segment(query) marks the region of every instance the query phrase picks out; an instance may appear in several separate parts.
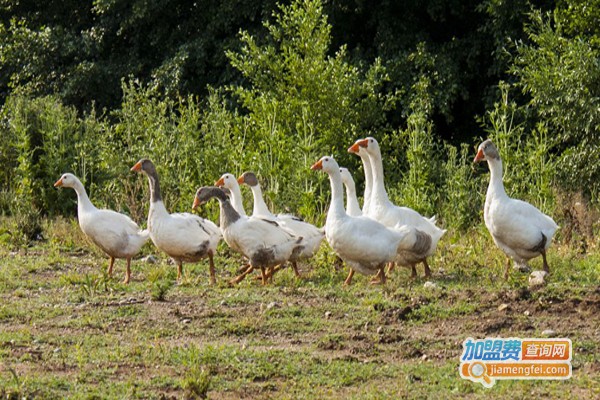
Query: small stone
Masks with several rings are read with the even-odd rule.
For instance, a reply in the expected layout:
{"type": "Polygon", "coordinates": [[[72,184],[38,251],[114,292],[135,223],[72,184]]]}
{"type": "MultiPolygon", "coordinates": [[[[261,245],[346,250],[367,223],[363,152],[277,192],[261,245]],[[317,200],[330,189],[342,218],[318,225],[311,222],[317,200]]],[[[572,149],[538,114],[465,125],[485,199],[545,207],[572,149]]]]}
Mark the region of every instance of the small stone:
{"type": "Polygon", "coordinates": [[[556,336],[556,332],[555,331],[550,329],[545,329],[547,330],[542,331],[541,335],[547,337],[554,337],[556,336]]]}
{"type": "Polygon", "coordinates": [[[280,306],[280,304],[276,302],[271,302],[266,306],[267,310],[275,308],[279,308],[280,306]]]}
{"type": "Polygon", "coordinates": [[[189,318],[185,318],[180,321],[185,324],[189,324],[191,321],[191,319],[189,318]]]}
{"type": "Polygon", "coordinates": [[[526,316],[530,316],[530,311],[529,310],[525,310],[523,314],[526,316]]]}
{"type": "Polygon", "coordinates": [[[330,318],[332,316],[332,312],[330,311],[328,311],[324,313],[325,317],[326,318],[330,318]]]}
{"type": "Polygon", "coordinates": [[[141,261],[142,261],[149,264],[154,264],[158,263],[158,259],[156,256],[152,255],[147,255],[149,256],[143,257],[141,261]]]}
{"type": "Polygon", "coordinates": [[[421,357],[422,361],[427,361],[428,357],[426,354],[423,354],[421,357]]]}
{"type": "Polygon", "coordinates": [[[529,287],[532,288],[539,288],[545,285],[545,279],[548,274],[547,272],[543,271],[534,271],[530,274],[529,279],[529,287]]]}
{"type": "Polygon", "coordinates": [[[56,354],[61,352],[61,348],[56,348],[53,350],[53,354],[54,353],[56,354]]]}
{"type": "Polygon", "coordinates": [[[425,282],[423,287],[426,289],[436,289],[438,287],[436,283],[431,281],[426,281],[428,282],[425,282]]]}
{"type": "Polygon", "coordinates": [[[379,326],[376,331],[378,335],[379,334],[382,334],[383,330],[383,327],[381,326],[379,326]]]}
{"type": "Polygon", "coordinates": [[[508,309],[509,308],[508,304],[504,303],[498,306],[498,311],[503,311],[508,309]]]}

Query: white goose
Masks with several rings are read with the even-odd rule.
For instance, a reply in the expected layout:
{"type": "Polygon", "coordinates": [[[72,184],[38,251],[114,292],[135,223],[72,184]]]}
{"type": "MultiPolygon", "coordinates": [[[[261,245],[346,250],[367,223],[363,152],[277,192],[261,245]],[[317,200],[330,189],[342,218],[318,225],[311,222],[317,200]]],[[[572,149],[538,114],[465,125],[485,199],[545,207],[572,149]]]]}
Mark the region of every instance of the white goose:
{"type": "MultiPolygon", "coordinates": [[[[298,255],[298,259],[309,259],[317,252],[325,235],[324,231],[310,224],[295,216],[288,214],[272,214],[265,203],[260,185],[256,176],[253,172],[244,172],[238,179],[238,184],[246,184],[250,187],[253,194],[254,203],[253,208],[253,216],[258,217],[262,217],[275,220],[285,229],[297,236],[303,237],[304,248],[298,255]]],[[[296,259],[291,259],[290,261],[297,277],[300,277],[297,267],[296,259]]]]}
{"type": "Polygon", "coordinates": [[[326,236],[330,245],[340,258],[349,265],[351,269],[344,285],[350,284],[355,270],[366,275],[378,274],[381,283],[385,283],[386,279],[384,268],[385,264],[396,259],[399,252],[410,251],[423,247],[424,243],[428,243],[428,236],[417,230],[407,226],[391,229],[372,219],[364,216],[356,217],[349,216],[345,211],[343,197],[343,185],[338,164],[332,157],[324,156],[311,167],[312,170],[322,170],[329,175],[332,193],[331,202],[327,216],[326,227],[327,225],[326,236]]]}
{"type": "Polygon", "coordinates": [[[389,227],[393,227],[399,225],[406,225],[416,228],[421,231],[430,236],[430,244],[427,248],[423,248],[418,252],[405,252],[398,257],[395,261],[401,265],[410,266],[412,270],[412,278],[416,277],[415,263],[423,262],[425,270],[425,277],[430,277],[431,273],[426,258],[434,254],[435,250],[440,239],[446,231],[435,226],[435,217],[427,219],[414,210],[407,207],[400,207],[393,204],[389,199],[385,188],[383,166],[379,144],[376,139],[369,137],[358,141],[348,151],[355,150],[357,146],[364,148],[369,157],[372,174],[373,185],[368,212],[368,216],[380,222],[389,227]]]}
{"type": "Polygon", "coordinates": [[[503,174],[501,157],[495,146],[489,139],[480,144],[473,162],[487,161],[491,174],[484,207],[484,218],[486,226],[496,244],[507,256],[505,279],[508,278],[511,257],[518,263],[523,263],[542,254],[544,271],[549,272],[549,268],[546,257],[546,252],[556,231],[559,227],[552,219],[530,204],[526,202],[508,197],[505,191],[502,179],[503,174]]]}
{"type": "Polygon", "coordinates": [[[241,216],[232,206],[226,194],[219,187],[202,187],[197,191],[193,206],[195,208],[213,198],[217,198],[220,205],[220,223],[224,239],[231,248],[248,258],[250,266],[246,272],[232,281],[236,283],[255,268],[261,268],[263,285],[267,283],[266,270],[287,262],[303,249],[302,238],[293,235],[278,226],[276,222],[258,218],[250,218],[246,216],[241,216]]]}
{"type": "Polygon", "coordinates": [[[150,235],[147,230],[141,231],[136,223],[127,216],[111,210],[97,209],[91,202],[81,181],[74,174],[66,173],[54,184],[54,187],[69,187],[75,190],[78,200],[78,219],[80,227],[87,237],[110,257],[110,262],[107,275],[112,276],[113,267],[115,258],[125,258],[127,263],[126,272],[124,283],[129,284],[131,273],[130,265],[132,257],[137,254],[150,235]]]}
{"type": "Polygon", "coordinates": [[[215,186],[220,187],[224,187],[230,191],[231,195],[231,202],[233,207],[240,215],[245,216],[247,215],[243,205],[243,198],[240,187],[237,180],[234,175],[229,173],[225,173],[215,182],[215,186]]]}
{"type": "Polygon", "coordinates": [[[148,177],[150,189],[150,206],[148,218],[148,228],[150,232],[150,236],[155,246],[174,259],[177,264],[178,270],[177,280],[181,279],[183,271],[182,262],[196,262],[208,256],[210,268],[210,279],[212,284],[216,283],[215,271],[213,257],[216,252],[217,245],[221,238],[221,230],[211,221],[189,213],[183,213],[169,214],[162,200],[158,175],[154,165],[149,159],[141,159],[130,170],[143,173],[148,177]]]}
{"type": "Polygon", "coordinates": [[[358,201],[356,193],[355,184],[352,176],[348,169],[340,166],[340,172],[342,181],[346,189],[346,213],[351,216],[357,217],[363,214],[358,201]]]}

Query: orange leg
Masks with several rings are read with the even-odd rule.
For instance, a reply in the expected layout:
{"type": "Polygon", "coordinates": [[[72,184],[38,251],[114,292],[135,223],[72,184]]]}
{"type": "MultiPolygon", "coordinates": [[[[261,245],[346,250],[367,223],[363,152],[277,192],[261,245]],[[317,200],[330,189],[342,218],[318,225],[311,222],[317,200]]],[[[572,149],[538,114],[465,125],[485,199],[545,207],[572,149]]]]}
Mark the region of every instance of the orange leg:
{"type": "Polygon", "coordinates": [[[112,277],[113,270],[113,266],[115,261],[115,258],[111,256],[110,259],[110,261],[108,269],[108,273],[109,277],[112,277]]]}
{"type": "Polygon", "coordinates": [[[382,270],[380,269],[375,276],[371,279],[369,283],[372,284],[377,284],[381,283],[381,278],[382,270]]]}
{"type": "Polygon", "coordinates": [[[131,273],[131,259],[130,257],[126,259],[126,274],[125,279],[123,283],[127,285],[130,281],[131,273]]]}
{"type": "Polygon", "coordinates": [[[182,277],[183,273],[182,261],[177,261],[177,266],[178,272],[177,277],[177,281],[180,281],[182,277]]]}
{"type": "Polygon", "coordinates": [[[268,279],[265,272],[265,267],[263,266],[259,267],[261,268],[262,284],[263,286],[266,285],[267,285],[267,279],[268,279]]]}
{"type": "Polygon", "coordinates": [[[296,277],[300,279],[302,278],[301,274],[300,274],[298,269],[297,264],[294,260],[293,262],[291,262],[292,267],[294,271],[296,277]]]}
{"type": "Polygon", "coordinates": [[[545,272],[549,273],[549,266],[547,262],[545,249],[544,251],[543,249],[541,253],[542,254],[543,260],[543,267],[545,272]]]}
{"type": "Polygon", "coordinates": [[[216,284],[215,269],[212,250],[211,252],[210,250],[208,253],[209,262],[210,280],[211,285],[215,285],[216,284]]]}
{"type": "Polygon", "coordinates": [[[248,265],[247,269],[241,274],[235,278],[229,281],[230,284],[237,284],[243,280],[246,276],[254,270],[254,268],[252,265],[248,265]]]}
{"type": "Polygon", "coordinates": [[[343,284],[343,286],[349,286],[351,284],[354,273],[354,270],[352,269],[350,269],[349,273],[346,279],[343,284]]]}
{"type": "Polygon", "coordinates": [[[370,281],[370,284],[375,285],[382,284],[382,285],[386,283],[385,266],[386,265],[382,265],[375,277],[370,281]]]}
{"type": "Polygon", "coordinates": [[[390,273],[394,270],[395,264],[395,262],[392,262],[388,263],[388,268],[387,272],[390,273]]]}
{"type": "Polygon", "coordinates": [[[426,278],[430,278],[431,276],[431,271],[426,259],[423,259],[423,263],[424,267],[425,275],[426,278]]]}

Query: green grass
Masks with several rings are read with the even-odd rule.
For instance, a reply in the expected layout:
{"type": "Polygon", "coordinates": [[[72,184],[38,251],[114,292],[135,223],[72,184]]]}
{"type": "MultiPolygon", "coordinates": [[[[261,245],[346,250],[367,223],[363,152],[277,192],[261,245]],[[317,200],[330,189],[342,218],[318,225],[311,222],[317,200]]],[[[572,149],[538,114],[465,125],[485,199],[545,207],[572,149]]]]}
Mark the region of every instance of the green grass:
{"type": "MultiPolygon", "coordinates": [[[[73,223],[45,223],[47,241],[25,250],[14,250],[6,243],[0,246],[0,398],[290,398],[470,398],[595,398],[600,396],[600,330],[599,252],[583,256],[558,243],[549,254],[552,275],[546,288],[530,292],[526,275],[513,270],[508,281],[502,280],[504,257],[480,227],[468,234],[447,234],[431,264],[437,289],[425,289],[424,280],[410,281],[408,269],[396,268],[385,287],[368,285],[368,277],[356,276],[353,286],[342,288],[347,270],[336,271],[326,245],[312,264],[300,266],[305,279],[297,281],[289,268],[276,275],[274,284],[263,288],[252,276],[233,289],[226,284],[242,262],[223,248],[216,260],[218,285],[209,286],[207,262],[186,265],[183,283],[174,285],[176,268],[149,245],[143,251],[156,253],[161,260],[157,265],[133,261],[133,283],[123,286],[124,262],[118,260],[112,280],[105,273],[108,261],[84,240],[73,223]],[[536,337],[547,328],[572,339],[574,345],[573,378],[567,381],[500,381],[491,389],[460,379],[457,371],[462,341],[467,337],[536,337]],[[498,311],[500,304],[508,304],[507,310],[498,311]]],[[[540,268],[541,260],[534,260],[531,267],[540,268]]]]}

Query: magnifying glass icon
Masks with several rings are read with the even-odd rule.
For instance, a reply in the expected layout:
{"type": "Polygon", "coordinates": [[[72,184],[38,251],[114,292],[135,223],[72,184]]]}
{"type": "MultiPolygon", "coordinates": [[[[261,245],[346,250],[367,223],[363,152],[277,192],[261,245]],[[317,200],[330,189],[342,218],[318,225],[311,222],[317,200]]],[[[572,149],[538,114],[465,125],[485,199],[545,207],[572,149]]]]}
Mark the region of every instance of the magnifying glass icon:
{"type": "Polygon", "coordinates": [[[483,379],[483,380],[486,384],[491,385],[492,383],[490,378],[487,373],[487,369],[485,364],[481,362],[474,362],[470,364],[469,369],[469,374],[474,378],[479,379],[483,379]]]}

